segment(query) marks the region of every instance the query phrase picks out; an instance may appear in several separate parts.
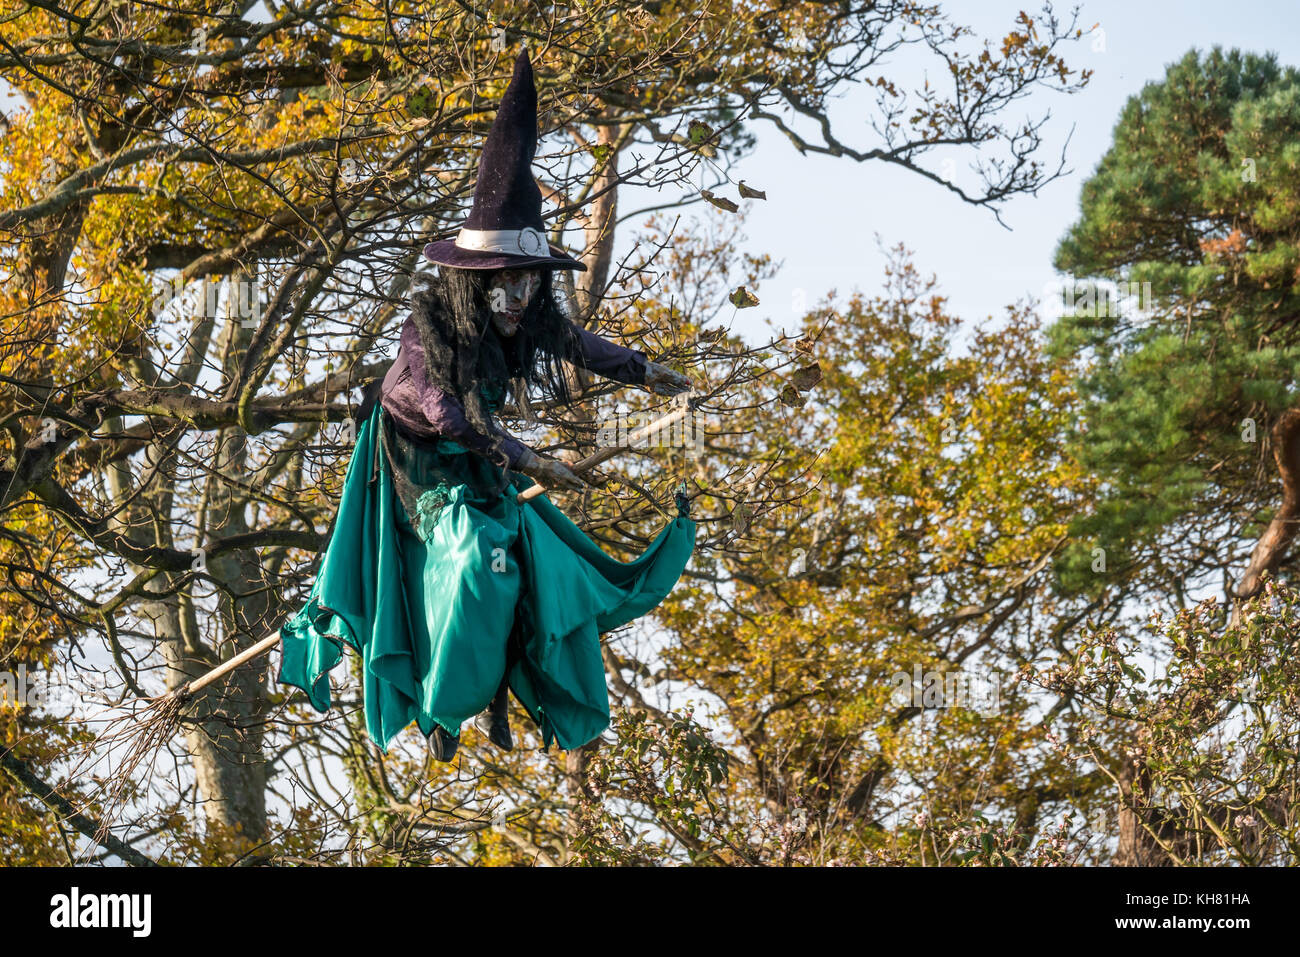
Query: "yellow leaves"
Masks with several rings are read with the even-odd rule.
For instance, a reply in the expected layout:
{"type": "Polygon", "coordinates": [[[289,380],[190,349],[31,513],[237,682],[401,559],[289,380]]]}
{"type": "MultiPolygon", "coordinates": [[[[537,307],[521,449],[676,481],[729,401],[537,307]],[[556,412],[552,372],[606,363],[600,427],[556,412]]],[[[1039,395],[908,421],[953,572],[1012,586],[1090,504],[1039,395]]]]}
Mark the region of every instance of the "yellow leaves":
{"type": "MultiPolygon", "coordinates": [[[[1064,377],[1041,358],[1024,320],[976,337],[971,355],[952,354],[944,343],[954,324],[940,312],[912,312],[925,297],[909,295],[905,300],[917,305],[900,307],[900,300],[852,303],[826,325],[813,353],[825,371],[815,407],[833,407],[838,426],[823,465],[850,479],[862,507],[853,520],[868,566],[865,581],[881,581],[884,568],[906,569],[909,578],[944,580],[946,589],[976,597],[1005,586],[1047,551],[1064,531],[1084,482],[1078,467],[1061,453],[1072,402],[1064,377]]],[[[780,398],[793,400],[795,389],[780,398]]]]}
{"type": "Polygon", "coordinates": [[[1023,33],[1012,33],[1003,38],[1001,49],[1003,57],[1007,57],[1024,47],[1029,42],[1029,37],[1023,33]]]}

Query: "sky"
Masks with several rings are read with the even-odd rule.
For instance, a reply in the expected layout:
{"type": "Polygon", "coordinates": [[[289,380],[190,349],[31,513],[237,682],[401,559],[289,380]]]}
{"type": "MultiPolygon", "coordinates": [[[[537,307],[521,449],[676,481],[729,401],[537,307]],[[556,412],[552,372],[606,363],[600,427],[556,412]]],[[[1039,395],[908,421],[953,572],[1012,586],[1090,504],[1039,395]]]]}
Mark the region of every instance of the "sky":
{"type": "MultiPolygon", "coordinates": [[[[747,252],[766,252],[783,264],[779,275],[758,287],[760,306],[737,313],[734,328],[749,338],[764,331],[763,320],[794,329],[798,289],[810,307],[833,288],[842,296],[856,287],[869,295],[881,289],[883,261],[876,237],[887,247],[904,242],[923,275],[935,274],[952,312],[972,323],[1004,315],[1006,306],[1027,298],[1042,299],[1047,285],[1061,278],[1051,266],[1058,240],[1078,216],[1080,190],[1108,147],[1122,105],[1193,47],[1207,50],[1216,44],[1258,53],[1275,52],[1282,64],[1300,66],[1300,0],[1197,0],[1193,2],[1089,0],[1081,4],[1078,24],[1086,33],[1097,23],[1100,31],[1064,48],[1069,65],[1095,71],[1087,87],[1074,95],[1039,92],[1013,106],[1016,119],[1050,110],[1044,159],[1056,159],[1065,145],[1068,174],[1048,184],[1035,196],[1020,197],[1002,208],[1006,229],[986,210],[965,204],[948,190],[892,165],[799,154],[784,136],[762,120],[750,124],[759,146],[734,169],[732,177],[767,192],[767,201],[752,201],[745,224],[747,252]]],[[[1032,0],[968,0],[942,4],[951,18],[996,41],[1009,31],[1019,10],[1036,13],[1032,0]]],[[[876,145],[867,122],[873,101],[856,88],[830,109],[840,139],[861,149],[876,145]]],[[[896,79],[916,89],[924,79],[920,63],[899,61],[896,79]]],[[[634,200],[619,198],[621,209],[632,209],[634,200]]],[[[958,176],[967,160],[957,159],[958,176]]],[[[930,60],[929,78],[938,76],[930,60]]]]}

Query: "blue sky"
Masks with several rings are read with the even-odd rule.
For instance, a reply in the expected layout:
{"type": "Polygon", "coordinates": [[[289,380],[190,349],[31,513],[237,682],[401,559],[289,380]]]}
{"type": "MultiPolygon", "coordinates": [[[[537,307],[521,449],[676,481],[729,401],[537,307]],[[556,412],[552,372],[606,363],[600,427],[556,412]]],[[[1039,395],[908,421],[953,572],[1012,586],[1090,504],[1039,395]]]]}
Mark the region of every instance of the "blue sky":
{"type": "MultiPolygon", "coordinates": [[[[883,260],[876,246],[876,233],[887,247],[901,241],[911,249],[923,274],[936,274],[952,311],[970,322],[1003,315],[1005,306],[1025,297],[1042,298],[1044,287],[1057,276],[1050,263],[1059,238],[1077,216],[1080,188],[1109,146],[1112,128],[1125,101],[1193,47],[1208,49],[1216,44],[1260,53],[1273,51],[1282,63],[1300,66],[1300,2],[1289,0],[1185,3],[1091,0],[1082,4],[1078,22],[1085,31],[1099,23],[1105,44],[1089,36],[1067,48],[1068,63],[1095,71],[1089,86],[1075,95],[1040,93],[1018,103],[1016,117],[1051,109],[1045,158],[1055,158],[1073,127],[1065,158],[1072,173],[1047,185],[1037,196],[1017,199],[1003,209],[1004,229],[988,211],[971,207],[941,187],[891,165],[800,155],[782,135],[763,122],[752,125],[760,146],[732,175],[768,192],[767,202],[753,201],[746,223],[747,248],[784,261],[780,274],[760,287],[761,306],[739,313],[734,328],[750,336],[761,333],[764,318],[793,329],[795,290],[802,289],[810,306],[830,290],[875,292],[881,285],[883,260]]],[[[980,35],[1000,40],[1013,24],[1017,11],[1037,12],[1030,0],[944,3],[951,18],[970,26],[980,35]]],[[[834,105],[830,114],[842,140],[860,148],[875,145],[867,124],[871,100],[857,89],[834,105]]],[[[915,64],[900,62],[896,78],[918,88],[924,77],[915,64]]],[[[958,176],[967,160],[957,159],[958,176]]]]}

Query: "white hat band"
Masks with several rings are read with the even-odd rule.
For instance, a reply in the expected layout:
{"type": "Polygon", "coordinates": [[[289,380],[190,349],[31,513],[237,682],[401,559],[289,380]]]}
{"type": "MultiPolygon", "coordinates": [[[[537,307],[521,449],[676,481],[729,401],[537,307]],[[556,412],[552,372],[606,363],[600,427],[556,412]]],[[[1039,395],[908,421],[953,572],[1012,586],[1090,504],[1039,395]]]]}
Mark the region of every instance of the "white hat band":
{"type": "Polygon", "coordinates": [[[455,241],[456,247],[464,249],[527,256],[541,256],[549,254],[549,248],[545,236],[540,230],[530,227],[526,227],[516,230],[482,230],[463,228],[459,231],[455,241]]]}

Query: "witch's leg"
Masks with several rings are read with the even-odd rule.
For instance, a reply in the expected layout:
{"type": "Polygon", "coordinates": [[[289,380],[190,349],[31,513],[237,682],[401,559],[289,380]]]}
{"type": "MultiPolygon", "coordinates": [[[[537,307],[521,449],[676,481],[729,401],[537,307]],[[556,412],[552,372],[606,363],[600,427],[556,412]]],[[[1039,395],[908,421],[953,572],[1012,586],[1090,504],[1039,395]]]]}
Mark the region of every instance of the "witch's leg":
{"type": "Polygon", "coordinates": [[[452,735],[439,725],[435,724],[434,728],[426,738],[429,750],[434,759],[438,761],[451,761],[458,749],[459,737],[452,735]]]}
{"type": "Polygon", "coordinates": [[[503,750],[508,751],[513,750],[513,740],[508,720],[509,678],[512,669],[518,658],[518,633],[519,621],[517,616],[507,640],[506,662],[502,679],[498,689],[488,709],[476,717],[475,724],[492,742],[503,750]]]}

